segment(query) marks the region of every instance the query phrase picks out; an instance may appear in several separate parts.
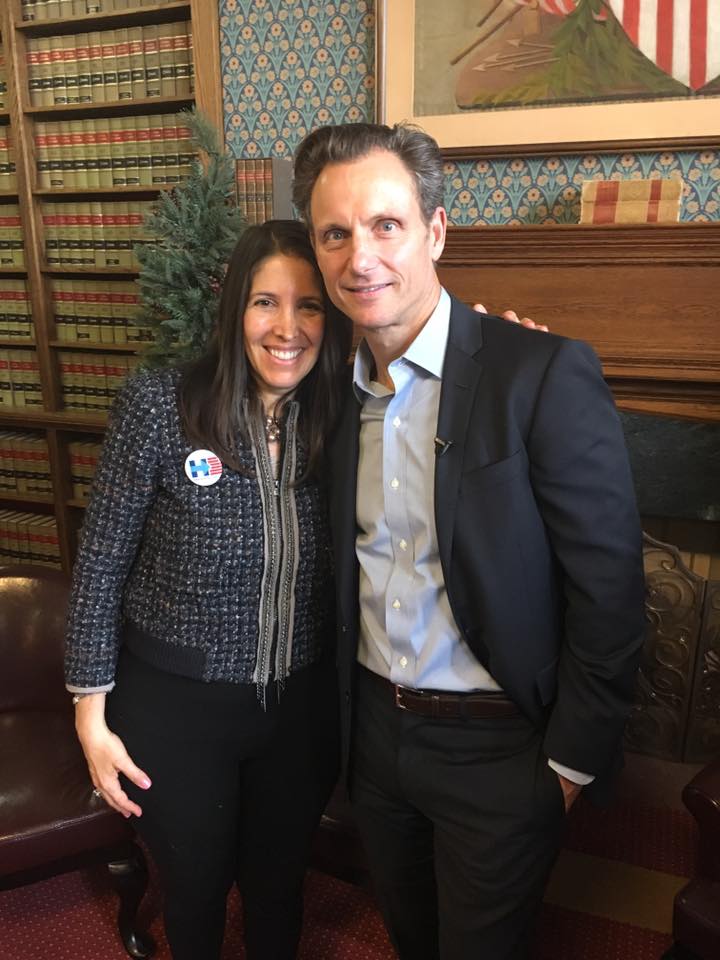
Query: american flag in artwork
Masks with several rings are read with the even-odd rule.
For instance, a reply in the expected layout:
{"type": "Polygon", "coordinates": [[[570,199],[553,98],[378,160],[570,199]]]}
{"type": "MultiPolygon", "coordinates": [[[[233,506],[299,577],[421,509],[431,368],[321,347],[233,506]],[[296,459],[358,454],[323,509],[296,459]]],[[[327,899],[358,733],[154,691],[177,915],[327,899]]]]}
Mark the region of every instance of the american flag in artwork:
{"type": "Polygon", "coordinates": [[[630,39],[644,55],[666,73],[693,90],[698,90],[720,74],[720,0],[606,0],[630,39]]]}

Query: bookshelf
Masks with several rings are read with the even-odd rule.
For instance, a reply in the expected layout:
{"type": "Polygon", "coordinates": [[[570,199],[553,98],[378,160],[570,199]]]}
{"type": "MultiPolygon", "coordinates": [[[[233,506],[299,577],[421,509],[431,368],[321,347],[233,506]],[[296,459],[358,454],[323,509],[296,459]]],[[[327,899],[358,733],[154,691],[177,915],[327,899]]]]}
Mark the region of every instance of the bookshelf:
{"type": "Polygon", "coordinates": [[[137,269],[132,253],[145,211],[159,193],[180,182],[189,159],[187,129],[176,120],[180,110],[195,103],[222,133],[222,101],[217,4],[206,0],[148,2],[130,0],[5,0],[0,5],[0,563],[20,560],[71,568],[88,487],[112,397],[134,365],[147,333],[132,325],[137,269]]]}

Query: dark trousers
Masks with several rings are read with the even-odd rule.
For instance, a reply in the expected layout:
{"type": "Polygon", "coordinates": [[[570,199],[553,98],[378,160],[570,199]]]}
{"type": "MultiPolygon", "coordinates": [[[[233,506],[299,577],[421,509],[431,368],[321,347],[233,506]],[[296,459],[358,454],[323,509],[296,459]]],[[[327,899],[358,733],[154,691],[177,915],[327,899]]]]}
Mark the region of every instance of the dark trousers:
{"type": "Polygon", "coordinates": [[[523,717],[502,719],[432,720],[398,709],[361,667],[358,676],[350,797],[369,860],[375,886],[388,930],[401,960],[520,960],[527,956],[528,940],[559,845],[564,821],[562,789],[541,748],[541,734],[523,717]]]}
{"type": "Polygon", "coordinates": [[[219,960],[225,927],[226,896],[236,881],[243,899],[247,960],[293,960],[302,925],[302,888],[312,837],[337,776],[338,755],[336,681],[332,663],[308,667],[289,678],[278,700],[276,688],[267,688],[266,709],[258,702],[255,685],[198,682],[159,671],[129,654],[122,653],[115,690],[108,698],[108,726],[122,738],[132,758],[152,779],[152,787],[144,792],[123,779],[123,786],[144,811],[134,824],[152,853],[161,874],[166,932],[174,960],[219,960]]]}

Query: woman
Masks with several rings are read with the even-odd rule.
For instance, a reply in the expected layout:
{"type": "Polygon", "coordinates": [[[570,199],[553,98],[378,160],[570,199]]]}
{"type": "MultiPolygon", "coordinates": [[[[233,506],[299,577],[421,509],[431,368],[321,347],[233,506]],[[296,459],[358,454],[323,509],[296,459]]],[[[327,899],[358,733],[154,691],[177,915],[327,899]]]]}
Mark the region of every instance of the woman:
{"type": "Polygon", "coordinates": [[[246,948],[249,959],[286,960],[295,956],[302,920],[302,882],[312,836],[336,777],[337,730],[333,668],[333,585],[322,475],[324,442],[340,402],[338,383],[350,345],[349,323],[328,302],[304,226],[291,221],[273,221],[246,229],[231,258],[224,285],[216,334],[204,356],[184,369],[142,374],[128,383],[115,407],[98,467],[74,575],[68,630],[66,680],[76,702],[76,725],[96,790],[122,815],[133,816],[159,867],[165,898],[165,927],[174,960],[214,960],[221,956],[227,891],[237,881],[243,900],[246,948]]]}

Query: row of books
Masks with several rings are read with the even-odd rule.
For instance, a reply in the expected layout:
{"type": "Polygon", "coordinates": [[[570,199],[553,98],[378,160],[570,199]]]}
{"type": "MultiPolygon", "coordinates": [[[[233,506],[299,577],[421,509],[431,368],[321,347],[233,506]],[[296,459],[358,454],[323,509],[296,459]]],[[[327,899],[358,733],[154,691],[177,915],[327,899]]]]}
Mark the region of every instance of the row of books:
{"type": "Polygon", "coordinates": [[[41,409],[43,405],[41,382],[38,360],[35,350],[9,349],[0,349],[0,410],[17,408],[41,409]]]}
{"type": "Polygon", "coordinates": [[[70,466],[70,473],[73,498],[84,502],[88,500],[91,486],[101,449],[101,443],[90,441],[75,441],[68,444],[68,451],[70,466]]]}
{"type": "Polygon", "coordinates": [[[34,329],[32,321],[30,300],[26,280],[5,278],[0,285],[0,339],[7,338],[22,340],[34,340],[34,329]]]}
{"type": "Polygon", "coordinates": [[[292,160],[283,158],[236,159],[235,177],[236,199],[239,210],[248,223],[261,223],[269,219],[292,219],[294,215],[291,197],[292,175],[292,160]]]}
{"type": "Polygon", "coordinates": [[[93,344],[98,343],[131,344],[148,342],[153,339],[153,331],[136,325],[139,297],[137,284],[133,281],[91,281],[72,279],[54,279],[52,285],[52,298],[57,336],[61,341],[93,344]]]}
{"type": "Polygon", "coordinates": [[[132,247],[144,243],[154,242],[143,229],[143,222],[153,205],[151,201],[109,202],[96,201],[69,203],[43,203],[41,209],[47,262],[49,266],[71,265],[136,269],[138,264],[132,247]]]}
{"type": "MultiPolygon", "coordinates": [[[[118,186],[153,186],[180,182],[189,176],[194,153],[191,133],[182,113],[104,118],[92,118],[55,122],[35,122],[35,149],[39,187],[73,189],[112,188],[118,186]]],[[[2,168],[2,155],[0,151],[0,172],[2,168]]]]}
{"type": "Polygon", "coordinates": [[[27,48],[28,87],[32,106],[44,106],[133,100],[157,97],[191,96],[193,88],[192,38],[190,21],[128,27],[70,35],[29,38],[27,48]]]}
{"type": "Polygon", "coordinates": [[[21,225],[19,204],[15,203],[0,204],[0,267],[16,268],[21,269],[25,267],[24,241],[21,225]]]}
{"type": "Polygon", "coordinates": [[[21,0],[22,10],[22,20],[27,21],[57,19],[106,13],[118,10],[125,10],[149,6],[161,6],[173,0],[21,0]]]}
{"type": "Polygon", "coordinates": [[[44,436],[28,432],[0,431],[0,492],[37,495],[52,497],[52,486],[48,445],[44,436]]]}
{"type": "Polygon", "coordinates": [[[60,351],[59,356],[60,376],[63,402],[65,409],[75,409],[92,412],[106,412],[111,405],[117,393],[128,377],[138,366],[139,358],[131,355],[60,351]]]}
{"type": "Polygon", "coordinates": [[[0,191],[16,191],[17,187],[15,157],[9,127],[7,126],[0,126],[0,191]]]}
{"type": "Polygon", "coordinates": [[[3,561],[17,563],[28,563],[59,568],[61,565],[59,543],[55,517],[8,510],[2,510],[0,514],[0,557],[3,561]]]}

